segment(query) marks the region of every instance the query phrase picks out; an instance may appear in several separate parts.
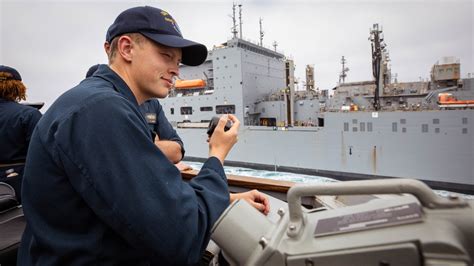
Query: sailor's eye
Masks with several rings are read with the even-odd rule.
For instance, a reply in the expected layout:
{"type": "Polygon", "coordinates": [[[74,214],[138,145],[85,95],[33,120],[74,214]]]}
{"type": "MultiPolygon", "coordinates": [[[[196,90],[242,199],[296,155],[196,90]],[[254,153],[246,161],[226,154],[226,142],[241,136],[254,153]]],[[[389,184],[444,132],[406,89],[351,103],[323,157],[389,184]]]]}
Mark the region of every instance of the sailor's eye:
{"type": "Polygon", "coordinates": [[[162,55],[168,58],[171,58],[172,57],[171,54],[165,53],[161,53],[162,55]]]}

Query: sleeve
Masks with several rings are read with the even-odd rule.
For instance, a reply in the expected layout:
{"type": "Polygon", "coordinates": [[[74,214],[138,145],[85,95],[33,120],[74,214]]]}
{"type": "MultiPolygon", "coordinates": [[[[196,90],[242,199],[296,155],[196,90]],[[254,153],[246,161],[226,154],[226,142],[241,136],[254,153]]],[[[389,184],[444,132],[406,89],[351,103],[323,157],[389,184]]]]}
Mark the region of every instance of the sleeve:
{"type": "Polygon", "coordinates": [[[154,100],[154,107],[156,111],[157,117],[157,122],[155,127],[155,131],[161,139],[174,141],[178,143],[181,147],[182,157],[180,158],[184,158],[185,151],[183,142],[179,136],[176,131],[168,120],[165,115],[162,107],[158,100],[154,100]]]}
{"type": "Polygon", "coordinates": [[[217,158],[212,157],[208,159],[197,176],[189,183],[184,182],[178,170],[152,142],[146,123],[139,110],[126,100],[120,97],[108,98],[91,103],[71,116],[68,120],[61,123],[56,134],[58,154],[72,184],[87,204],[101,220],[135,247],[146,252],[155,259],[172,264],[194,264],[199,260],[209,240],[210,229],[229,203],[229,195],[226,178],[222,166],[217,158]]]}

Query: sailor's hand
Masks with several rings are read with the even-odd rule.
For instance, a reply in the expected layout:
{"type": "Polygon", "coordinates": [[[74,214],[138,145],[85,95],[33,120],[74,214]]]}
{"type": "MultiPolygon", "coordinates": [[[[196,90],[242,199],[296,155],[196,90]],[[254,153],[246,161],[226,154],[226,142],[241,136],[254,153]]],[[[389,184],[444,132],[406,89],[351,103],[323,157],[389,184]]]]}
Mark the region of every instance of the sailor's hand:
{"type": "Polygon", "coordinates": [[[221,117],[209,141],[209,156],[215,156],[221,161],[222,165],[228,153],[237,141],[237,137],[240,124],[240,121],[234,115],[228,114],[221,117]],[[228,120],[232,121],[232,127],[228,130],[224,132],[224,128],[228,120]]]}
{"type": "Polygon", "coordinates": [[[177,170],[184,171],[192,170],[194,169],[190,166],[180,161],[181,162],[176,163],[175,166],[179,169],[177,170]]]}
{"type": "Polygon", "coordinates": [[[230,196],[230,202],[232,202],[238,199],[244,199],[254,207],[261,212],[266,215],[269,213],[270,209],[269,200],[267,196],[257,190],[246,191],[248,192],[238,193],[231,193],[230,196]]]}

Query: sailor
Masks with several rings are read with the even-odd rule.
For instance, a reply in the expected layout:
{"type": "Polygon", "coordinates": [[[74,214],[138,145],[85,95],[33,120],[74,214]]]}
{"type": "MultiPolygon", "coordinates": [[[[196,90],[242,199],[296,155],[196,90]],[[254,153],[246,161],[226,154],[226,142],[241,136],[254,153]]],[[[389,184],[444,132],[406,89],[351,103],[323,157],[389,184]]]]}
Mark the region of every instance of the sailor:
{"type": "Polygon", "coordinates": [[[196,177],[188,183],[182,181],[179,171],[155,145],[147,124],[138,106],[149,98],[166,96],[172,85],[173,78],[178,75],[180,63],[193,66],[201,64],[207,56],[207,50],[204,45],[184,39],[175,20],[164,10],[147,6],[128,9],[121,13],[109,28],[107,34],[110,45],[109,66],[101,65],[91,78],[87,79],[58,98],[38,124],[33,134],[27,159],[23,187],[23,205],[27,224],[18,256],[18,265],[44,264],[49,265],[128,265],[171,264],[184,265],[197,263],[209,240],[211,227],[230,202],[227,181],[222,165],[226,156],[237,140],[239,121],[234,115],[223,116],[209,142],[209,157],[196,177]],[[224,126],[229,119],[234,123],[228,131],[224,131],[224,126]]]}
{"type": "Polygon", "coordinates": [[[5,182],[11,185],[15,190],[17,199],[21,204],[21,184],[24,166],[31,135],[37,123],[41,117],[41,113],[35,108],[17,103],[21,100],[26,100],[26,88],[18,71],[11,67],[0,65],[0,182],[5,182]]]}
{"type": "MultiPolygon", "coordinates": [[[[181,161],[185,153],[183,141],[179,136],[176,131],[168,120],[158,99],[154,98],[146,101],[139,106],[141,111],[145,118],[152,133],[153,138],[156,145],[173,164],[181,171],[192,170],[190,166],[182,162],[181,161]]],[[[230,193],[230,202],[239,199],[243,199],[260,211],[265,214],[268,214],[270,210],[269,200],[266,195],[257,190],[252,190],[247,192],[235,193],[230,193]]],[[[97,70],[100,64],[97,64],[90,67],[86,74],[86,78],[92,76],[97,70]]],[[[106,47],[105,51],[109,51],[106,47]]],[[[109,45],[103,45],[107,47],[109,45]]]]}

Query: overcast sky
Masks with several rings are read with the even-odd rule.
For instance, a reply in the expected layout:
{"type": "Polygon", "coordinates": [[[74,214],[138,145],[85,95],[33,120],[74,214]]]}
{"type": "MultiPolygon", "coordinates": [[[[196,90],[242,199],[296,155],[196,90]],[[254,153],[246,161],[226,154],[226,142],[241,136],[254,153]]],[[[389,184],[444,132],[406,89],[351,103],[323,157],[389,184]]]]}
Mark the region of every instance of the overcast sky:
{"type": "MultiPolygon", "coordinates": [[[[307,1],[235,0],[243,5],[243,37],[257,42],[259,35],[259,18],[263,18],[264,45],[270,47],[275,40],[278,44],[277,49],[296,62],[296,76],[303,80],[305,65],[314,64],[316,85],[321,89],[330,89],[338,83],[341,55],[346,57],[350,70],[346,81],[372,80],[369,30],[375,22],[383,27],[385,39],[391,57],[392,73],[397,73],[399,81],[410,81],[428,78],[431,66],[444,56],[455,56],[461,60],[461,77],[467,77],[468,73],[474,73],[473,20],[474,9],[473,0],[445,0],[393,1],[385,0],[363,1],[307,1]]],[[[46,105],[42,112],[61,94],[81,81],[90,65],[106,62],[106,57],[102,47],[108,27],[120,12],[130,7],[146,4],[168,10],[177,21],[185,37],[203,43],[210,49],[232,37],[231,30],[232,0],[186,1],[42,1],[0,0],[0,64],[9,65],[19,70],[28,89],[28,102],[44,101],[46,105]]]]}

